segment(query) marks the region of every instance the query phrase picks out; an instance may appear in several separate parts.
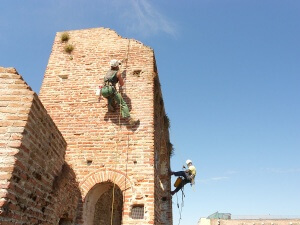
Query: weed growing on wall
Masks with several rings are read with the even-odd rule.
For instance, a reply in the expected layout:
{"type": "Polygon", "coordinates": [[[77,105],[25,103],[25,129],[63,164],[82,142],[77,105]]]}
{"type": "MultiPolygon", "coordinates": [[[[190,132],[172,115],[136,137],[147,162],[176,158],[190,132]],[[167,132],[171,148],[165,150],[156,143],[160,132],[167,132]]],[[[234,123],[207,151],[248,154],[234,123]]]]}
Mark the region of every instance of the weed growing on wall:
{"type": "Polygon", "coordinates": [[[69,44],[64,47],[65,52],[69,54],[72,53],[73,49],[74,51],[74,46],[71,44],[69,44]]]}
{"type": "Polygon", "coordinates": [[[63,42],[67,42],[70,38],[69,34],[66,32],[64,32],[61,36],[61,41],[63,42]]]}

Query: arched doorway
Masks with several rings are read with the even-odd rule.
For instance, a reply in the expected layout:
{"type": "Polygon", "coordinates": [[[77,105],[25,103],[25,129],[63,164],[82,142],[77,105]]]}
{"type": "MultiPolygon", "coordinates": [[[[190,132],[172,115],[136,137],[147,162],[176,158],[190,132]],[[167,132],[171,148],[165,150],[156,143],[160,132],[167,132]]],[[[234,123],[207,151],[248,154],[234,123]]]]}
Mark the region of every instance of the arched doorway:
{"type": "Polygon", "coordinates": [[[123,197],[122,192],[119,187],[111,182],[104,182],[96,184],[88,193],[84,205],[85,211],[84,220],[84,224],[89,225],[111,225],[111,215],[112,219],[113,225],[121,225],[122,221],[123,197]],[[114,204],[112,204],[113,198],[114,200],[114,204]],[[113,215],[112,212],[112,205],[113,207],[113,215]]]}

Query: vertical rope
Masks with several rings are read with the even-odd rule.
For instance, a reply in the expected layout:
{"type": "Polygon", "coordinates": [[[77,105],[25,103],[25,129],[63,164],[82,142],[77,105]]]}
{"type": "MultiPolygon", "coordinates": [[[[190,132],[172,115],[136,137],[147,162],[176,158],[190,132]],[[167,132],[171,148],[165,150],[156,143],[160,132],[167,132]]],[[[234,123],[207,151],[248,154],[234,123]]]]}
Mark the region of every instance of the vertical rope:
{"type": "MultiPolygon", "coordinates": [[[[113,225],[113,218],[114,208],[115,190],[115,182],[114,182],[112,194],[112,198],[111,215],[111,225],[113,225]]],[[[126,161],[125,186],[125,193],[127,188],[126,185],[127,167],[128,163],[128,158],[129,140],[129,132],[127,135],[127,155],[126,161]]],[[[130,44],[130,40],[129,38],[127,49],[125,64],[125,70],[127,70],[127,65],[129,50],[130,44]]],[[[120,100],[120,109],[118,125],[119,125],[119,134],[121,134],[121,109],[122,105],[120,100]]],[[[116,155],[118,156],[118,142],[120,142],[120,135],[118,135],[118,141],[116,141],[116,155]]],[[[123,204],[124,206],[125,198],[125,194],[124,192],[123,199],[123,204]]],[[[125,82],[125,86],[124,90],[126,94],[126,84],[125,82]]],[[[117,166],[115,162],[115,171],[117,166]]],[[[116,157],[116,159],[118,159],[118,157],[116,157]]],[[[123,214],[122,212],[122,216],[123,218],[123,214]]],[[[119,162],[118,161],[118,160],[115,161],[119,162]]],[[[122,211],[124,211],[123,208],[122,211]]]]}
{"type": "Polygon", "coordinates": [[[111,225],[113,224],[113,219],[114,205],[114,194],[115,184],[114,182],[113,190],[112,195],[113,193],[112,199],[112,203],[111,216],[111,225]]]}
{"type": "MultiPolygon", "coordinates": [[[[127,135],[127,142],[126,159],[125,176],[124,181],[125,179],[125,187],[123,195],[123,205],[124,207],[124,203],[126,199],[125,196],[126,198],[127,183],[126,176],[127,178],[128,166],[128,161],[129,157],[128,159],[129,142],[130,138],[129,140],[129,132],[127,135]]],[[[130,39],[129,38],[128,42],[126,55],[125,60],[126,58],[125,63],[125,69],[127,73],[127,68],[129,56],[130,43],[130,39]]],[[[123,206],[122,213],[122,219],[124,215],[124,208],[123,206]]],[[[126,83],[128,82],[125,82],[125,86],[124,91],[126,94],[126,83]]]]}
{"type": "Polygon", "coordinates": [[[180,224],[182,217],[182,212],[184,205],[184,192],[183,188],[181,189],[182,193],[182,199],[180,209],[179,209],[178,196],[176,192],[177,202],[177,206],[179,210],[179,215],[180,217],[178,223],[178,225],[180,225],[180,224]]]}

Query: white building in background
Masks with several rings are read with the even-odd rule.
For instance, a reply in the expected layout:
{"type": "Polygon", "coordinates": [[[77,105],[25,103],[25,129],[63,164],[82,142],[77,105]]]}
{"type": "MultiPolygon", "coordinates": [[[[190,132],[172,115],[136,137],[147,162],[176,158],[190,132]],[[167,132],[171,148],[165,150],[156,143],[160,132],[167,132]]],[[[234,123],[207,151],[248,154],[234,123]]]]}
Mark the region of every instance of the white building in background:
{"type": "Polygon", "coordinates": [[[198,220],[198,225],[300,225],[300,216],[273,216],[269,215],[257,216],[234,216],[229,213],[221,213],[217,212],[205,218],[200,218],[199,222],[198,220]]]}

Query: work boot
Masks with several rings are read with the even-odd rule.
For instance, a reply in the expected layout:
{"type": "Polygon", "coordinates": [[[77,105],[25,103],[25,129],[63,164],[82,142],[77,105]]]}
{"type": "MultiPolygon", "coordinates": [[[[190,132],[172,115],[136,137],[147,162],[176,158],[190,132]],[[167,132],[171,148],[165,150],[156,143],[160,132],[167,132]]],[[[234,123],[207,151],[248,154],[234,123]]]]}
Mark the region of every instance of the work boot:
{"type": "Polygon", "coordinates": [[[171,169],[168,169],[168,173],[170,176],[175,174],[173,173],[175,172],[171,171],[171,169]]]}
{"type": "Polygon", "coordinates": [[[131,116],[128,120],[129,124],[133,126],[134,125],[136,125],[140,122],[139,119],[135,119],[132,117],[131,116]]]}

